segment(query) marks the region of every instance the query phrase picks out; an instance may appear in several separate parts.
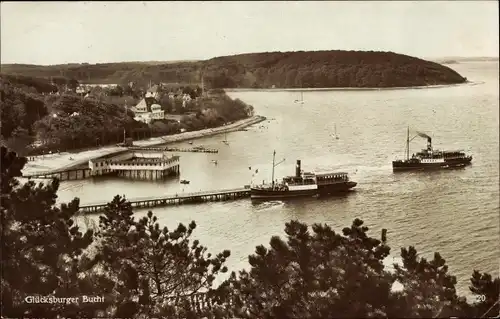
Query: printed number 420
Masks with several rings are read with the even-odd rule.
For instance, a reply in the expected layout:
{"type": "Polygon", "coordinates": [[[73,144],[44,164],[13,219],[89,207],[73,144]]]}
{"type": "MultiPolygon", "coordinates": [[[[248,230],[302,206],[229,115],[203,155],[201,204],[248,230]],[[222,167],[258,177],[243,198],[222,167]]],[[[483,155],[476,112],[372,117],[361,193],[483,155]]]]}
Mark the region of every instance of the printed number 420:
{"type": "Polygon", "coordinates": [[[484,295],[476,295],[475,297],[475,301],[478,302],[482,302],[486,301],[486,296],[484,295]]]}

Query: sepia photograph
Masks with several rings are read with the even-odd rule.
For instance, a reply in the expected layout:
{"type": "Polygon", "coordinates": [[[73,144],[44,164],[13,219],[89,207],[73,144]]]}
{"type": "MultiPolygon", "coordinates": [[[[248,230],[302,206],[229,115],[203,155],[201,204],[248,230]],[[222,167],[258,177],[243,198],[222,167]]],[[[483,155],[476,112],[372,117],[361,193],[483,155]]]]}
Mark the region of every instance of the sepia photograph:
{"type": "Polygon", "coordinates": [[[2,1],[0,5],[1,233],[1,319],[98,319],[321,319],[344,318],[500,318],[500,182],[499,1],[2,1]]]}

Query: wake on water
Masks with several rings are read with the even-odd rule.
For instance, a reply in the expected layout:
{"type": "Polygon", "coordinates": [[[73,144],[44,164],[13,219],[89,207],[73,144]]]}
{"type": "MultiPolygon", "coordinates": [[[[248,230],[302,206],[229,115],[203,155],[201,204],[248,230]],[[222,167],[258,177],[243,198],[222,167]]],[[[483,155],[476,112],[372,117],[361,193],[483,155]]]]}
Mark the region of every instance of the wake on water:
{"type": "Polygon", "coordinates": [[[275,200],[276,201],[264,201],[259,203],[255,205],[255,208],[259,210],[259,211],[263,211],[270,210],[275,208],[284,206],[284,202],[275,200]]]}

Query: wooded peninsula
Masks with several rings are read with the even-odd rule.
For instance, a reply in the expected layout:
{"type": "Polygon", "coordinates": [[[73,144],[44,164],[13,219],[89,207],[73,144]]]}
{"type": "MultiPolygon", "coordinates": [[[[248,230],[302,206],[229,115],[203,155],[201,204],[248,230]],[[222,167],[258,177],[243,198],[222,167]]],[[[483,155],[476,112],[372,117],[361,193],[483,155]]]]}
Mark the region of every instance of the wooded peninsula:
{"type": "Polygon", "coordinates": [[[336,88],[340,87],[375,88],[407,87],[464,83],[466,79],[450,68],[437,63],[391,52],[337,51],[255,53],[220,57],[202,61],[170,62],[137,62],[94,64],[72,64],[45,66],[16,64],[2,65],[0,81],[2,124],[0,142],[22,155],[40,154],[46,152],[96,147],[117,143],[123,140],[124,135],[135,140],[215,127],[246,118],[253,115],[253,108],[238,100],[231,100],[221,88],[336,88]],[[136,120],[132,107],[144,98],[148,105],[158,104],[166,115],[177,116],[177,120],[165,118],[157,119],[146,124],[136,120]],[[156,85],[155,98],[147,98],[146,93],[156,85]],[[188,101],[183,101],[183,96],[189,96],[188,101]]]}
{"type": "Polygon", "coordinates": [[[80,83],[110,83],[123,85],[132,81],[144,85],[149,82],[184,83],[200,83],[203,77],[205,85],[212,88],[325,88],[351,87],[368,88],[403,87],[454,84],[463,83],[467,80],[451,68],[437,63],[393,52],[325,50],[323,51],[273,52],[243,54],[219,57],[201,61],[177,62],[134,62],[91,64],[70,64],[47,66],[16,64],[2,65],[2,73],[22,75],[34,77],[56,77],[61,76],[76,80],[80,83]]]}

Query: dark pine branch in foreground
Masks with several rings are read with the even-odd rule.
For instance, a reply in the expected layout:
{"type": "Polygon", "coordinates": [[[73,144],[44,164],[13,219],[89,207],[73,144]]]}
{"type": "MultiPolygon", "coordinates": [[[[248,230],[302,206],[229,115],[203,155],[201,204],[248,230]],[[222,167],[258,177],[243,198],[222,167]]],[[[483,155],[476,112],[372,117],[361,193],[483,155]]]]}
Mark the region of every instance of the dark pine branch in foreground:
{"type": "Polygon", "coordinates": [[[91,317],[170,318],[356,318],[375,317],[380,318],[493,317],[499,313],[499,298],[500,280],[486,273],[472,272],[470,291],[478,302],[468,303],[456,293],[456,278],[448,272],[446,262],[437,252],[431,260],[419,257],[415,247],[401,248],[402,265],[396,265],[394,273],[386,270],[382,261],[391,253],[385,238],[372,238],[362,220],[355,219],[351,226],[337,232],[327,225],[315,224],[310,227],[298,221],[291,221],[285,225],[285,238],[272,237],[268,246],[257,246],[254,254],[249,257],[249,269],[234,272],[219,286],[214,285],[215,276],[228,271],[224,264],[231,253],[226,251],[213,255],[191,236],[196,227],[195,222],[172,229],[159,226],[157,217],[151,212],[139,220],[134,217],[130,203],[118,195],[108,204],[96,230],[82,231],[75,222],[79,202],[78,198],[67,204],[55,205],[59,183],[55,180],[47,186],[30,182],[22,185],[16,180],[27,160],[1,147],[1,230],[2,234],[1,249],[1,312],[4,317],[66,317],[87,318],[91,317]],[[63,297],[104,296],[104,302],[81,304],[28,304],[24,298],[37,295],[63,297]],[[396,281],[403,285],[401,290],[392,289],[396,281]]]}

